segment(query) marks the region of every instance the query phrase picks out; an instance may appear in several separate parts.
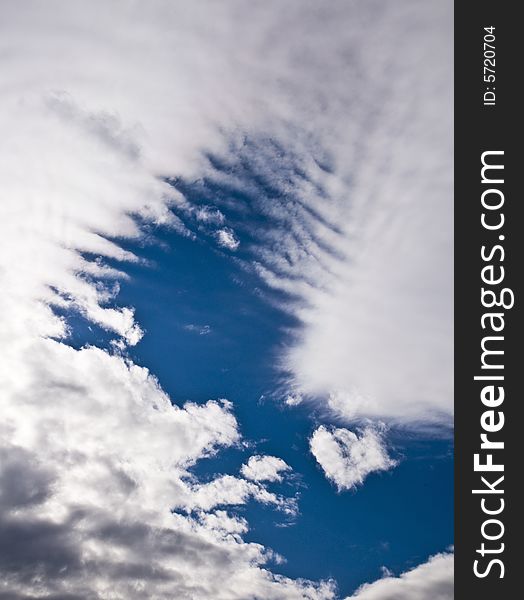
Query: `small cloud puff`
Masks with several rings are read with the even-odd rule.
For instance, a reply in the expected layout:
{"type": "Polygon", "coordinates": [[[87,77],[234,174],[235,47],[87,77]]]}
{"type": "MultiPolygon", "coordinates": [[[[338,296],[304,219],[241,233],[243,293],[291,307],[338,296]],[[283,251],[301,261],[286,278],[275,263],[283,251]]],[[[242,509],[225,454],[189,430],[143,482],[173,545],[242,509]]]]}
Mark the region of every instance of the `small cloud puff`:
{"type": "Polygon", "coordinates": [[[288,394],[284,401],[284,402],[287,406],[294,407],[299,405],[303,402],[303,398],[301,394],[293,393],[289,394],[288,394]]]}
{"type": "Polygon", "coordinates": [[[250,457],[247,463],[242,466],[241,471],[242,475],[247,479],[258,482],[263,481],[280,482],[283,478],[281,474],[283,472],[290,471],[291,467],[284,461],[278,457],[266,455],[265,456],[255,455],[250,457]]]}
{"type": "Polygon", "coordinates": [[[219,246],[226,248],[232,251],[236,251],[240,244],[234,233],[232,229],[226,228],[218,230],[215,234],[215,238],[219,246]]]}
{"type": "Polygon", "coordinates": [[[337,428],[329,429],[324,426],[319,426],[313,434],[310,440],[310,450],[323,470],[327,478],[334,482],[339,491],[355,488],[363,483],[364,479],[371,473],[377,471],[385,471],[395,466],[396,462],[389,457],[385,448],[380,431],[372,427],[365,428],[359,437],[354,433],[344,428],[337,428]]]}

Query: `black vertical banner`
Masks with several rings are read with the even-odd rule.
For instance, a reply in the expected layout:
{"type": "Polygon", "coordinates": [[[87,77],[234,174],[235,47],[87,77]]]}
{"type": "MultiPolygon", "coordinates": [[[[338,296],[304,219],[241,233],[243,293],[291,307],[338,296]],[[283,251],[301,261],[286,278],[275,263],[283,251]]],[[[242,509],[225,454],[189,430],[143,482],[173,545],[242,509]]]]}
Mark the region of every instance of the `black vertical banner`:
{"type": "Polygon", "coordinates": [[[455,7],[455,352],[456,476],[455,597],[460,600],[511,599],[522,596],[520,581],[524,570],[519,558],[524,554],[520,514],[524,509],[523,486],[524,424],[520,417],[524,396],[521,384],[524,367],[524,354],[520,341],[524,332],[522,317],[524,262],[524,234],[521,205],[524,201],[524,169],[522,165],[522,67],[524,31],[517,15],[518,3],[506,1],[485,1],[467,2],[457,0],[455,7]]]}

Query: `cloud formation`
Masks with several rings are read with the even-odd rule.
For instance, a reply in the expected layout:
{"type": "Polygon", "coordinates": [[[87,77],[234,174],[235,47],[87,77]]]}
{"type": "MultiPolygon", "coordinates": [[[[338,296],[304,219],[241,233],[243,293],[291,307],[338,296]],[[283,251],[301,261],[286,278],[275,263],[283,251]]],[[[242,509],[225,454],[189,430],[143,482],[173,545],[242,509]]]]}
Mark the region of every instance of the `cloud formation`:
{"type": "Polygon", "coordinates": [[[237,250],[240,244],[239,240],[235,236],[234,232],[230,229],[225,228],[217,231],[215,235],[218,245],[227,249],[233,251],[237,250]]]}
{"type": "Polygon", "coordinates": [[[71,303],[98,323],[134,344],[141,337],[130,308],[100,307],[111,295],[71,276],[71,271],[103,273],[101,265],[82,263],[74,253],[55,255],[53,236],[67,216],[67,249],[122,254],[106,237],[137,235],[130,213],[177,228],[182,234],[209,236],[220,247],[239,254],[239,226],[250,228],[249,260],[266,283],[294,299],[285,305],[302,323],[281,359],[293,392],[325,402],[336,395],[338,415],[348,421],[366,417],[413,423],[421,421],[449,422],[452,411],[452,71],[450,2],[333,2],[321,7],[314,1],[291,1],[277,11],[273,2],[253,2],[248,8],[237,2],[206,3],[205,10],[158,0],[144,6],[116,0],[112,4],[93,2],[79,11],[59,0],[48,2],[45,11],[38,2],[17,3],[9,0],[2,5],[3,70],[11,85],[3,92],[1,126],[9,149],[1,176],[9,209],[43,194],[50,219],[44,230],[29,233],[46,238],[47,247],[38,266],[20,235],[9,236],[1,249],[16,256],[47,300],[53,289],[63,303],[71,303]],[[169,182],[171,177],[192,181],[212,180],[219,190],[210,201],[190,201],[169,182]],[[250,212],[257,217],[254,228],[246,217],[250,212]],[[42,271],[50,281],[43,287],[42,271]]]}
{"type": "Polygon", "coordinates": [[[199,482],[189,470],[197,461],[239,441],[239,433],[230,402],[213,400],[201,405],[187,403],[182,409],[172,404],[150,372],[124,358],[93,347],[76,350],[60,342],[48,339],[26,339],[23,354],[4,353],[6,373],[3,379],[1,443],[2,452],[1,537],[6,551],[1,553],[2,591],[15,598],[39,594],[86,598],[137,598],[146,593],[158,598],[244,598],[259,595],[269,598],[331,598],[331,584],[315,584],[273,576],[264,566],[274,555],[260,545],[241,541],[248,524],[229,510],[252,499],[292,515],[297,511],[294,499],[280,497],[266,490],[262,484],[224,474],[206,483],[199,482]]]}
{"type": "Polygon", "coordinates": [[[226,163],[245,159],[251,180],[238,182],[247,199],[261,185],[274,200],[252,210],[268,219],[250,241],[260,277],[298,300],[287,305],[302,322],[300,335],[283,360],[300,394],[339,394],[341,411],[419,419],[434,410],[449,412],[447,377],[449,230],[447,196],[447,139],[437,91],[449,87],[447,68],[429,68],[437,39],[442,52],[441,24],[449,22],[445,7],[431,14],[417,2],[359,4],[358,12],[346,3],[289,2],[215,3],[96,1],[81,4],[6,0],[0,8],[0,55],[2,63],[0,178],[3,196],[0,205],[0,314],[1,447],[0,594],[10,598],[45,597],[135,599],[148,594],[159,599],[328,599],[335,596],[334,583],[294,580],[273,574],[267,564],[277,559],[268,548],[242,539],[249,525],[232,508],[253,499],[288,513],[296,511],[295,501],[269,492],[260,479],[221,474],[203,484],[190,471],[201,460],[237,443],[240,437],[232,406],[226,400],[174,406],[152,374],[126,358],[126,346],[138,343],[143,333],[131,307],[118,305],[119,280],[126,277],[125,262],[141,260],[119,246],[120,240],[141,238],[141,225],[169,227],[190,238],[207,237],[227,249],[241,252],[235,214],[248,208],[233,193],[222,201],[193,203],[170,180],[215,178],[231,192],[235,177],[210,162],[209,156],[223,156],[226,163]],[[113,335],[114,351],[67,346],[70,324],[66,316],[76,313],[113,335]],[[352,387],[362,388],[365,399],[355,412],[352,387]],[[387,351],[398,345],[394,364],[386,364],[387,351]],[[395,375],[403,365],[411,365],[401,382],[395,375]]]}
{"type": "Polygon", "coordinates": [[[329,429],[322,425],[315,430],[310,440],[310,448],[312,453],[324,472],[327,478],[334,482],[339,490],[344,490],[354,488],[363,483],[365,479],[370,473],[389,470],[395,466],[396,462],[389,457],[383,442],[381,432],[375,428],[367,427],[358,435],[344,428],[335,428],[329,429]]]}
{"type": "Polygon", "coordinates": [[[242,465],[241,470],[242,475],[247,479],[259,482],[260,481],[279,482],[284,478],[282,474],[292,469],[284,460],[274,456],[262,455],[254,455],[249,458],[247,464],[242,465]]]}
{"type": "Polygon", "coordinates": [[[256,134],[231,142],[231,149],[212,157],[206,182],[197,184],[198,193],[216,194],[222,209],[235,220],[235,229],[251,240],[249,261],[255,260],[254,270],[278,295],[280,305],[301,321],[294,342],[287,345],[282,355],[282,368],[289,376],[289,386],[296,396],[319,400],[347,423],[368,418],[417,426],[421,421],[449,425],[452,413],[453,274],[452,205],[452,43],[446,41],[451,7],[450,3],[363,3],[347,20],[340,18],[344,33],[338,29],[336,8],[325,19],[322,30],[331,34],[333,43],[311,28],[295,44],[304,61],[297,60],[297,75],[290,88],[296,95],[296,119],[289,118],[277,134],[256,134]]]}
{"type": "Polygon", "coordinates": [[[420,600],[424,599],[439,600],[454,600],[454,571],[453,566],[454,556],[450,553],[444,553],[433,556],[425,563],[396,577],[389,576],[370,584],[363,585],[351,598],[358,600],[420,600]]]}

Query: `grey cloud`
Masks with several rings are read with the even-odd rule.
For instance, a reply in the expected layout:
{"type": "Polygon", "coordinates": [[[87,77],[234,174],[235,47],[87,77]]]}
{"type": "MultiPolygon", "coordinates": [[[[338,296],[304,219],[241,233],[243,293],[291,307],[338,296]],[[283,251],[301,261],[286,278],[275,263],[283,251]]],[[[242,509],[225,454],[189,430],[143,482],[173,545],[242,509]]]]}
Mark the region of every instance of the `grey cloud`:
{"type": "Polygon", "coordinates": [[[51,492],[50,487],[53,480],[52,473],[42,465],[34,455],[21,447],[11,446],[5,446],[0,449],[0,506],[4,511],[13,508],[24,508],[40,503],[48,497],[51,492]]]}
{"type": "Polygon", "coordinates": [[[71,532],[76,523],[70,521],[65,524],[55,524],[49,521],[32,516],[28,517],[3,516],[0,522],[0,570],[10,579],[16,579],[31,587],[31,583],[38,587],[38,581],[52,582],[56,578],[61,579],[72,576],[80,570],[81,566],[80,556],[71,532]]]}
{"type": "Polygon", "coordinates": [[[45,98],[45,105],[60,118],[64,119],[81,128],[89,135],[93,135],[110,148],[127,155],[130,159],[135,160],[140,157],[140,147],[134,139],[135,134],[132,130],[124,130],[118,116],[106,112],[90,113],[80,108],[69,94],[64,92],[51,94],[45,98]]]}

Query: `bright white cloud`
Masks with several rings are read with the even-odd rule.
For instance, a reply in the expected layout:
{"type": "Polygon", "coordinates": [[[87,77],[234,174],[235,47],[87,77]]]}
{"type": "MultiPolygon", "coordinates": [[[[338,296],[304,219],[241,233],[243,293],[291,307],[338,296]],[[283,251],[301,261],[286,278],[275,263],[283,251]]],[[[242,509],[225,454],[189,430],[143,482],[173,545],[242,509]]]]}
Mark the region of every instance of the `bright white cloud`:
{"type": "Polygon", "coordinates": [[[391,469],[397,463],[389,457],[379,430],[369,427],[365,429],[358,435],[344,428],[334,428],[330,430],[324,426],[320,426],[315,431],[310,440],[310,450],[323,470],[327,478],[334,482],[339,490],[352,489],[363,483],[364,479],[371,473],[391,469]]]}
{"type": "Polygon", "coordinates": [[[251,498],[252,498],[263,504],[272,505],[290,516],[295,516],[297,513],[297,505],[294,498],[284,498],[268,491],[263,485],[228,475],[224,476],[218,477],[209,483],[201,485],[195,487],[192,502],[192,506],[206,510],[225,505],[238,505],[245,504],[251,498]]]}
{"type": "Polygon", "coordinates": [[[388,576],[373,583],[364,585],[350,598],[361,600],[454,600],[454,555],[449,553],[434,555],[425,563],[396,577],[388,576]]]}
{"type": "Polygon", "coordinates": [[[221,229],[216,232],[216,239],[219,246],[226,248],[233,251],[237,250],[240,244],[239,240],[235,236],[234,232],[230,229],[221,229]]]}
{"type": "MultiPolygon", "coordinates": [[[[316,2],[271,2],[175,3],[164,0],[142,3],[93,1],[79,5],[61,0],[19,2],[7,0],[0,7],[0,55],[2,63],[0,177],[3,198],[0,204],[1,351],[0,382],[2,468],[0,538],[8,551],[0,552],[1,592],[11,597],[45,595],[133,600],[154,589],[155,598],[238,600],[257,596],[268,600],[333,598],[333,585],[278,577],[267,568],[272,552],[241,537],[249,525],[229,508],[252,499],[292,513],[295,502],[271,493],[260,483],[225,475],[202,485],[188,471],[197,461],[239,441],[238,426],[227,401],[174,407],[153,375],[122,356],[91,347],[75,350],[64,343],[69,325],[51,310],[77,311],[115,336],[115,350],[137,343],[143,334],[131,308],[117,305],[118,279],[126,276],[105,262],[139,260],[119,246],[118,239],[140,237],[139,221],[167,226],[191,238],[194,222],[225,247],[236,251],[239,242],[221,207],[193,205],[164,178],[218,176],[206,155],[207,151],[233,162],[246,138],[271,138],[284,149],[276,162],[262,147],[248,157],[253,171],[262,170],[265,181],[287,191],[289,203],[267,205],[271,224],[254,245],[261,275],[274,286],[289,290],[300,301],[291,308],[303,323],[302,335],[285,360],[300,394],[350,393],[353,385],[365,390],[365,403],[357,412],[421,418],[434,408],[449,413],[448,298],[449,294],[448,149],[439,90],[449,88],[449,72],[429,59],[449,46],[441,40],[449,19],[447,9],[408,0],[371,10],[336,1],[320,8],[316,2]]],[[[239,204],[227,198],[232,211],[239,204]]]]}
{"type": "Polygon", "coordinates": [[[252,499],[293,515],[297,512],[295,500],[270,493],[263,485],[225,474],[203,485],[187,470],[201,458],[215,454],[221,447],[235,445],[240,439],[231,404],[225,401],[173,406],[151,373],[126,359],[97,348],[74,349],[56,340],[25,338],[23,347],[3,351],[0,444],[2,451],[1,540],[7,550],[0,562],[4,592],[15,598],[42,592],[79,598],[95,594],[101,598],[137,598],[152,588],[156,598],[245,598],[257,593],[268,598],[330,598],[332,594],[329,584],[316,585],[273,576],[263,565],[274,558],[270,550],[241,541],[248,524],[227,511],[252,499]]]}
{"type": "Polygon", "coordinates": [[[336,24],[323,25],[345,49],[338,55],[325,39],[326,53],[319,56],[301,47],[305,61],[318,67],[329,54],[330,63],[323,73],[315,73],[326,91],[319,114],[307,114],[307,134],[293,126],[276,143],[258,139],[250,145],[240,142],[215,178],[240,190],[271,225],[251,231],[257,273],[273,288],[287,293],[292,300],[284,306],[302,321],[295,342],[283,352],[282,365],[289,374],[291,389],[307,398],[324,399],[329,408],[336,397],[336,414],[348,422],[368,418],[413,425],[423,422],[450,423],[452,411],[453,320],[452,131],[452,41],[448,36],[451,5],[446,2],[428,3],[388,3],[342,22],[347,35],[348,46],[338,38],[336,24]]]}
{"type": "Polygon", "coordinates": [[[265,455],[254,455],[249,458],[247,464],[242,465],[241,470],[242,475],[247,479],[259,482],[260,481],[280,482],[283,478],[282,473],[290,471],[291,467],[284,461],[278,457],[265,455]]]}

